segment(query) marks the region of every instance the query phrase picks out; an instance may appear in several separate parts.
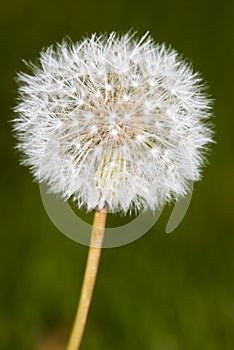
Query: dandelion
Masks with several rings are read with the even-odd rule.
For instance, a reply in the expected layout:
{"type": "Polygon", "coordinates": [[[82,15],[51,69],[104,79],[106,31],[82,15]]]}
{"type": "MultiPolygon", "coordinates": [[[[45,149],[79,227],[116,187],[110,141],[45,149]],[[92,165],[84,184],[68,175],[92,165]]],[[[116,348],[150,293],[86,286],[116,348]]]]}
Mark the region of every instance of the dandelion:
{"type": "Polygon", "coordinates": [[[177,52],[164,45],[157,45],[147,33],[138,40],[130,32],[120,37],[114,32],[109,35],[93,35],[73,45],[69,40],[41,52],[38,65],[28,64],[31,74],[20,73],[18,77],[19,87],[19,102],[15,109],[17,116],[14,120],[14,128],[18,141],[18,147],[24,155],[22,162],[29,167],[36,180],[47,182],[50,191],[59,195],[65,200],[72,198],[78,207],[96,211],[90,251],[80,304],[72,337],[68,349],[72,350],[78,348],[80,343],[94,284],[103,236],[107,211],[127,213],[149,210],[153,211],[171,201],[176,200],[187,193],[189,181],[199,181],[208,143],[212,142],[212,132],[207,122],[211,114],[211,102],[204,91],[204,84],[198,73],[194,73],[190,64],[180,58],[177,52]],[[92,274],[92,287],[86,287],[89,282],[92,274]],[[87,289],[89,294],[87,303],[87,289]]]}

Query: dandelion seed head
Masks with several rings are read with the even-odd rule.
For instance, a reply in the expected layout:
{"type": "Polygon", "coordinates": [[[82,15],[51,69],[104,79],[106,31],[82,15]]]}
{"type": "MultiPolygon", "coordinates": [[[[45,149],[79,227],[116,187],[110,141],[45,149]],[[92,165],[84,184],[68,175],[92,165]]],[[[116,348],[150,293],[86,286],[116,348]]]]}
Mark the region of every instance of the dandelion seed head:
{"type": "Polygon", "coordinates": [[[190,64],[180,58],[177,52],[161,44],[156,44],[148,34],[139,39],[129,33],[120,36],[113,32],[109,35],[94,35],[74,44],[67,41],[42,51],[39,58],[39,66],[30,64],[31,74],[20,73],[18,77],[19,89],[19,102],[15,109],[17,116],[14,120],[14,128],[18,141],[18,147],[24,155],[23,163],[29,167],[36,180],[47,182],[51,191],[60,195],[65,200],[72,197],[79,208],[84,206],[89,209],[100,208],[107,204],[109,212],[120,211],[126,213],[130,211],[154,210],[166,203],[185,195],[188,189],[188,181],[199,181],[207,147],[212,140],[212,132],[207,122],[211,114],[211,102],[204,91],[204,84],[198,73],[193,72],[190,64]]]}

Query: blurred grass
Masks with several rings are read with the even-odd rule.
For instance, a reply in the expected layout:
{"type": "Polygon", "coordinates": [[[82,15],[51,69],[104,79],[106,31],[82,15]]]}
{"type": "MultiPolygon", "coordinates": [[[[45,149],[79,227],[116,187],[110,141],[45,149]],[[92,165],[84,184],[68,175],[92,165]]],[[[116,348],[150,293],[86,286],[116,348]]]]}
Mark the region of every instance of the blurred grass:
{"type": "Polygon", "coordinates": [[[126,246],[103,251],[97,284],[83,343],[82,349],[126,350],[135,349],[160,350],[234,350],[234,288],[233,275],[234,269],[233,180],[234,176],[233,147],[234,107],[233,103],[234,3],[229,0],[224,2],[172,0],[160,1],[147,0],[143,2],[126,0],[116,1],[46,1],[10,0],[1,4],[0,16],[1,30],[1,55],[0,59],[1,75],[1,131],[0,145],[1,163],[1,190],[0,213],[1,242],[0,251],[1,266],[0,273],[0,348],[5,350],[50,349],[63,349],[74,317],[85,264],[87,248],[74,243],[57,231],[43,209],[37,185],[33,184],[27,170],[18,165],[18,155],[13,149],[15,143],[11,135],[9,122],[16,96],[14,77],[17,71],[23,69],[22,58],[34,61],[42,47],[61,40],[67,34],[74,40],[78,40],[87,33],[115,30],[125,31],[132,27],[138,29],[140,34],[148,29],[157,41],[169,43],[193,61],[194,68],[202,72],[210,87],[210,93],[215,97],[216,131],[217,144],[213,148],[209,165],[204,172],[204,180],[196,185],[189,211],[180,226],[170,236],[164,233],[171,208],[167,207],[155,227],[138,241],[126,246]]]}

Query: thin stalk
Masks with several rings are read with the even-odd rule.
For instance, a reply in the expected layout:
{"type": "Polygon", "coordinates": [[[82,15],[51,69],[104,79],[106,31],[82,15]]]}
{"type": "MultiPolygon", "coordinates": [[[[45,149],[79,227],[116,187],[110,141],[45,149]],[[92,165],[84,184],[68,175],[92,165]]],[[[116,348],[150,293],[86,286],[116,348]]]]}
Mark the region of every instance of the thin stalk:
{"type": "Polygon", "coordinates": [[[87,259],[86,268],[84,277],[82,287],[79,303],[73,327],[67,348],[65,350],[78,350],[80,347],[90,305],[91,301],[97,273],[103,241],[106,221],[107,213],[107,208],[104,208],[100,211],[96,211],[94,217],[93,226],[91,234],[91,238],[89,251],[87,259]]]}

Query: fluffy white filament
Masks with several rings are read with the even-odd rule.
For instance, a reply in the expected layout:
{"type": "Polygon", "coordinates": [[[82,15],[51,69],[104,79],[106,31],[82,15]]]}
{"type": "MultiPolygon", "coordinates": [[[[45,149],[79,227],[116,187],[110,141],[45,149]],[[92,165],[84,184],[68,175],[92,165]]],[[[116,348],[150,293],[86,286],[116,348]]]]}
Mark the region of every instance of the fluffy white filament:
{"type": "Polygon", "coordinates": [[[147,209],[153,210],[170,201],[186,194],[188,181],[199,180],[207,144],[211,141],[211,132],[206,122],[210,114],[210,101],[203,91],[202,82],[198,74],[193,73],[191,66],[179,58],[177,52],[162,45],[157,45],[147,34],[138,41],[130,34],[119,36],[114,32],[107,36],[94,35],[77,43],[64,42],[54,48],[50,47],[40,54],[39,66],[31,65],[32,74],[19,74],[18,78],[19,84],[20,100],[16,108],[17,116],[14,121],[14,127],[18,140],[18,147],[24,154],[23,163],[29,166],[35,178],[39,181],[46,181],[51,191],[60,195],[66,200],[71,197],[76,201],[79,208],[83,206],[89,209],[101,208],[107,205],[110,212],[119,211],[125,213],[132,210],[139,211],[147,209]]]}

